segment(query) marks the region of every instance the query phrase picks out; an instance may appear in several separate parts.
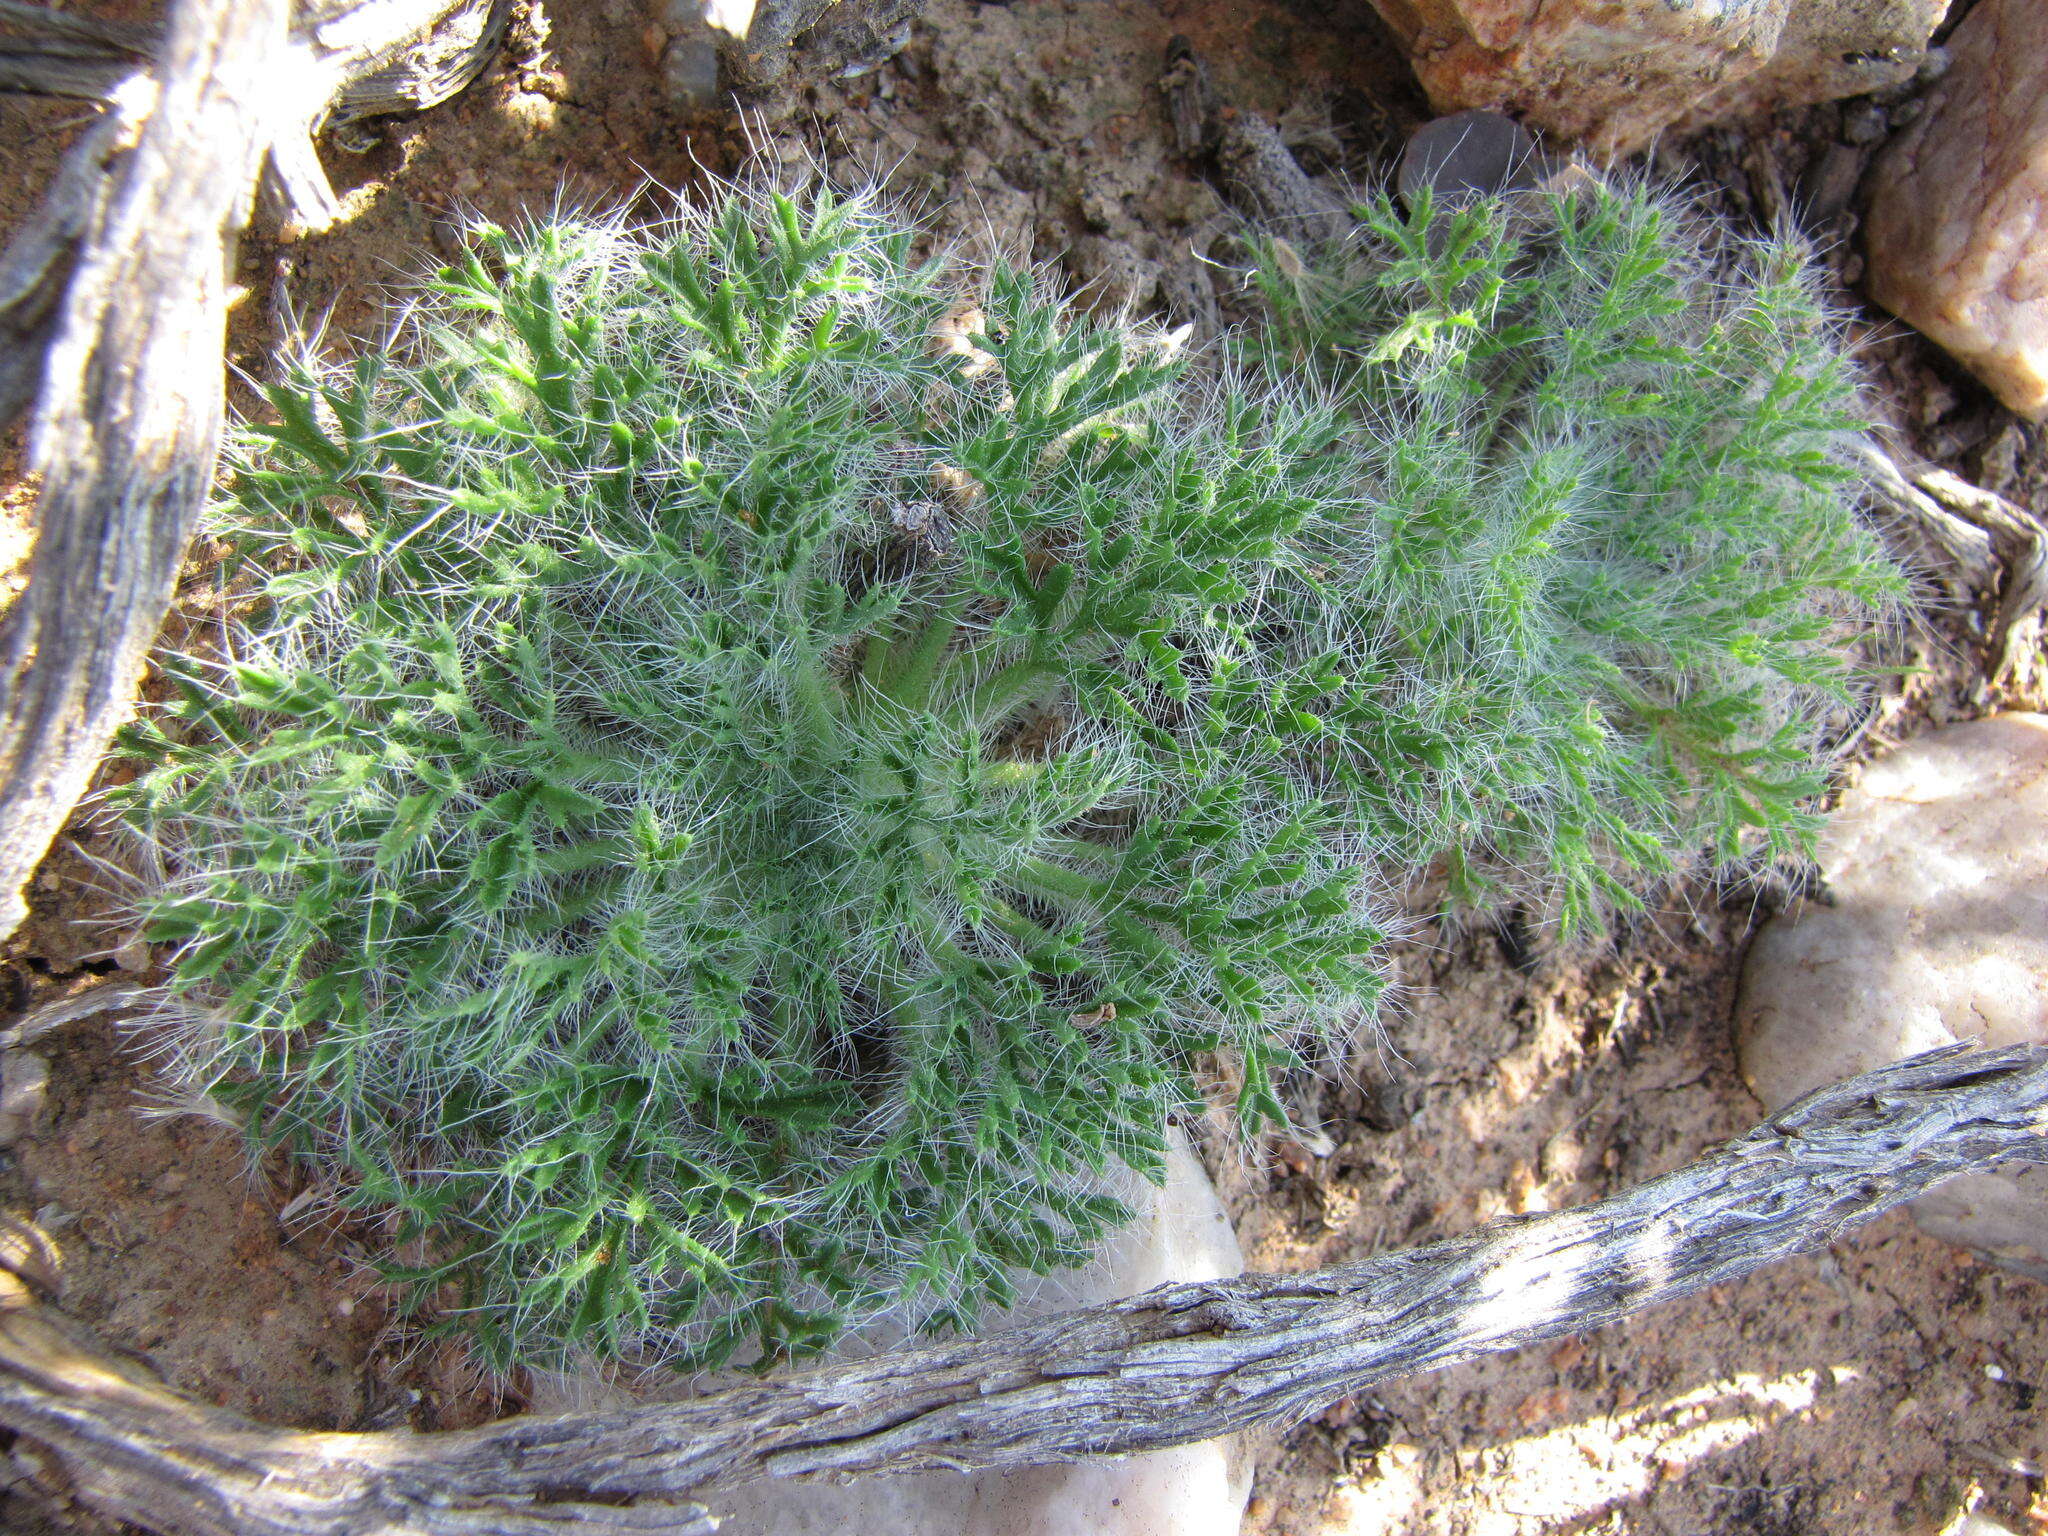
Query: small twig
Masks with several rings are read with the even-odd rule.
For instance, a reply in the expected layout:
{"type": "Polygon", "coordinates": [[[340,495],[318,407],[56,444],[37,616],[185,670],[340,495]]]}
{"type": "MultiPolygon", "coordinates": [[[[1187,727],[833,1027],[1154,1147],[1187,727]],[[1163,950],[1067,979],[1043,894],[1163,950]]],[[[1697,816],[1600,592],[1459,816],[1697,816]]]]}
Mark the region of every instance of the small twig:
{"type": "Polygon", "coordinates": [[[121,82],[133,72],[134,65],[119,60],[85,57],[65,53],[0,48],[0,93],[45,95],[100,102],[110,102],[121,82]]]}
{"type": "Polygon", "coordinates": [[[1914,472],[1913,482],[1921,491],[1987,531],[2006,568],[1996,617],[1988,644],[1989,674],[1994,683],[2008,675],[2018,659],[2018,644],[2023,622],[2048,607],[2048,528],[2028,509],[1936,467],[1914,472]]]}
{"type": "Polygon", "coordinates": [[[1997,563],[1993,542],[1984,529],[1944,508],[1915,485],[1889,454],[1867,439],[1856,439],[1849,445],[1873,492],[1892,510],[1909,521],[1952,562],[1966,587],[1989,587],[1995,578],[1997,563]]]}
{"type": "Polygon", "coordinates": [[[0,1031],[0,1052],[29,1044],[59,1028],[82,1019],[103,1013],[150,1005],[155,996],[138,988],[119,983],[105,983],[42,1005],[0,1031]]]}

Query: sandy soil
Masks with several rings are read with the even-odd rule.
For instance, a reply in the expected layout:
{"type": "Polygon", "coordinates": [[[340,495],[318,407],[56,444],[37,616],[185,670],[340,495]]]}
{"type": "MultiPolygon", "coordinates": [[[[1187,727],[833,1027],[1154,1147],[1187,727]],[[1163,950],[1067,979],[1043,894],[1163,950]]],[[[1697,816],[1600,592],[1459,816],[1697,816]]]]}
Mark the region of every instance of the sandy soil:
{"type": "MultiPolygon", "coordinates": [[[[528,6],[502,62],[463,98],[328,160],[351,217],[331,235],[285,245],[261,234],[244,244],[231,360],[260,377],[291,337],[323,325],[333,340],[375,328],[392,284],[442,258],[463,208],[505,219],[555,203],[653,200],[739,166],[750,145],[845,180],[881,178],[949,240],[1055,265],[1097,299],[1211,325],[1231,312],[1227,205],[1173,146],[1158,84],[1169,39],[1189,38],[1227,101],[1281,119],[1309,167],[1365,177],[1423,108],[1395,53],[1361,11],[1309,0],[936,0],[903,56],[873,75],[799,90],[748,120],[688,115],[663,98],[644,7],[630,0],[528,6]]],[[[1334,1408],[1263,1445],[1248,1530],[1255,1536],[1503,1536],[1605,1532],[1935,1536],[1976,1507],[2020,1530],[2048,1530],[2037,1388],[2048,1386],[2048,1295],[1926,1238],[1895,1217],[1824,1253],[1590,1336],[1421,1378],[1334,1408]]],[[[1253,1268],[1293,1270],[1458,1232],[1495,1214],[1575,1205],[1679,1164],[1758,1115],[1734,1071],[1727,1027],[1743,947],[1769,895],[1702,884],[1683,890],[1596,952],[1559,955],[1518,925],[1421,934],[1402,960],[1406,1007],[1341,1084],[1314,1087],[1335,1151],[1218,1168],[1253,1268]]],[[[103,1015],[40,1041],[52,1078],[45,1115],[0,1161],[0,1204],[38,1217],[64,1245],[67,1309],[182,1388],[276,1422],[335,1428],[468,1423],[519,1404],[519,1383],[486,1384],[453,1343],[424,1344],[394,1327],[360,1260],[374,1232],[307,1226],[292,1214],[300,1176],[283,1165],[250,1170],[223,1132],[195,1119],[147,1118],[148,1065],[103,1015]]],[[[2048,507],[2048,451],[1928,348],[1876,317],[1868,332],[1881,406],[1917,448],[1981,482],[2048,507]]],[[[107,920],[108,840],[81,821],[38,879],[34,920],[0,951],[0,1009],[18,1011],[111,979],[148,981],[156,958],[107,920]]],[[[1739,220],[1772,217],[1835,119],[1829,111],[1666,146],[1658,169],[1692,178],[1739,220]]],[[[1951,607],[1899,644],[1920,667],[1860,747],[2008,702],[2042,707],[2040,657],[2001,693],[1975,672],[1983,616],[1951,607]]],[[[21,216],[76,123],[77,113],[0,97],[0,223],[21,216]]],[[[92,1530],[29,1447],[0,1469],[0,1530],[92,1530]]],[[[14,564],[28,500],[10,444],[0,470],[0,571],[14,564]]],[[[1854,279],[1854,245],[1843,244],[1835,268],[1854,279]]]]}

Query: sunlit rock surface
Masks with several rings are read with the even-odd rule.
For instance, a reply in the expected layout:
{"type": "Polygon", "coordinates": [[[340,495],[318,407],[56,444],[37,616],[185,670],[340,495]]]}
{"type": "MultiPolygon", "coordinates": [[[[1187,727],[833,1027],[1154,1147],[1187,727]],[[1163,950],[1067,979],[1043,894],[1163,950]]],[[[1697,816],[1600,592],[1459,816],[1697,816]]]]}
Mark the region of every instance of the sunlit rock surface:
{"type": "MultiPolygon", "coordinates": [[[[1998,1046],[2048,1040],[2048,716],[2011,714],[1935,730],[1871,765],[1831,820],[1821,853],[1829,900],[1805,903],[1768,924],[1751,949],[1736,1015],[1742,1070],[1759,1097],[1773,1109],[1821,1085],[1936,1046],[1968,1039],[1998,1046]]],[[[1955,1179],[1913,1204],[1915,1219],[1930,1233],[1972,1247],[2010,1268],[2048,1279],[2048,1169],[2029,1169],[1955,1179]]]]}
{"type": "Polygon", "coordinates": [[[1502,109],[1554,137],[1583,141],[1598,153],[1628,153],[1642,147],[1666,127],[1857,95],[1899,83],[1912,75],[1948,0],[1372,0],[1404,47],[1435,108],[1442,113],[1475,106],[1502,109]]]}
{"type": "Polygon", "coordinates": [[[1890,144],[1872,172],[1865,234],[1869,295],[1968,365],[2015,413],[2048,415],[2048,4],[2041,0],[1980,0],[1948,42],[1952,62],[1921,116],[1890,144]]]}

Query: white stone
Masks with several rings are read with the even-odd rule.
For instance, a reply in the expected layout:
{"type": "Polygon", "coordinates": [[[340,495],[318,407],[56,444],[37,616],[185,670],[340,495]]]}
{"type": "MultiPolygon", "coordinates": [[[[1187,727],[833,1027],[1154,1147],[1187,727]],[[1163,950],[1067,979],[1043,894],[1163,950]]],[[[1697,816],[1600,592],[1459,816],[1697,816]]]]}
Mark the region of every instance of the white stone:
{"type": "MultiPolygon", "coordinates": [[[[723,1536],[1237,1536],[1250,1489],[1251,1461],[1234,1438],[1115,1460],[1001,1473],[938,1473],[853,1480],[843,1485],[764,1482],[707,1501],[723,1536]]],[[[1046,1278],[1007,1316],[990,1318],[988,1328],[1140,1293],[1163,1284],[1235,1277],[1243,1268],[1235,1233],[1204,1170],[1182,1134],[1172,1131],[1166,1185],[1126,1196],[1139,1217],[1088,1267],[1046,1278]]],[[[619,1400],[586,1382],[554,1381],[533,1408],[544,1413],[619,1400]]]]}
{"type": "Polygon", "coordinates": [[[1976,1511],[1965,1511],[1957,1516],[1949,1525],[1943,1527],[1940,1536],[2019,1536],[2009,1525],[1976,1511]]]}
{"type": "Polygon", "coordinates": [[[2013,412],[2048,416],[2048,4],[2040,0],[1980,0],[1949,39],[1950,66],[1920,117],[1891,143],[1873,170],[1865,235],[1868,291],[1874,300],[1931,338],[1977,374],[2013,412]]]}
{"type": "Polygon", "coordinates": [[[30,1051],[17,1048],[0,1052],[0,1148],[10,1147],[33,1131],[44,1107],[49,1078],[48,1065],[44,1058],[30,1051]]]}
{"type": "MultiPolygon", "coordinates": [[[[2048,716],[2011,714],[1931,731],[1869,767],[1832,818],[1820,852],[1829,900],[1802,904],[1769,924],[1752,947],[1736,1012],[1741,1070],[1760,1099],[1774,1109],[1819,1086],[1937,1046],[1967,1039],[1998,1046],[2048,1040],[2048,716]]],[[[1933,1234],[1973,1247],[2005,1266],[2048,1279],[2048,1169],[2028,1169],[1956,1179],[1913,1204],[1915,1219],[1933,1234]]]]}

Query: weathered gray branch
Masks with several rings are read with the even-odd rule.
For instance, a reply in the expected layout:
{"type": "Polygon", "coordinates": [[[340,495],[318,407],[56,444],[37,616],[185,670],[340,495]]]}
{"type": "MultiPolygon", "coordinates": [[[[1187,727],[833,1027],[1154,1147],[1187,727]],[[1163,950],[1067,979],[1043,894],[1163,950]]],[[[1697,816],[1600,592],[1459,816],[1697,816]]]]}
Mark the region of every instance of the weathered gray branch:
{"type": "Polygon", "coordinates": [[[319,0],[289,30],[291,0],[176,0],[162,35],[0,0],[0,62],[99,94],[107,108],[68,154],[45,201],[0,256],[0,426],[34,402],[29,462],[42,481],[28,585],[0,629],[0,938],[26,916],[22,891],[85,787],[134,695],[213,471],[220,431],[228,270],[259,166],[270,155],[272,196],[302,226],[323,227],[336,207],[309,136],[324,117],[406,109],[446,95],[480,69],[501,24],[506,0],[319,0]]]}
{"type": "Polygon", "coordinates": [[[2003,679],[2018,661],[2022,623],[2048,607],[2048,525],[2028,509],[1936,467],[1922,466],[1909,473],[1872,442],[1857,444],[1858,465],[1866,471],[1871,491],[1886,505],[1912,523],[1946,557],[1965,586],[1996,593],[1997,607],[1987,638],[1987,674],[1994,682],[2003,679]]]}
{"type": "MultiPolygon", "coordinates": [[[[502,35],[509,12],[509,0],[315,0],[297,7],[291,42],[300,55],[294,81],[309,65],[330,77],[327,89],[294,101],[294,112],[313,124],[424,110],[454,95],[477,76],[502,35]]],[[[0,0],[0,90],[110,102],[121,80],[162,52],[163,33],[152,26],[115,23],[20,0],[0,0]]]]}
{"type": "Polygon", "coordinates": [[[107,100],[123,78],[161,49],[161,37],[154,29],[124,24],[17,0],[0,0],[0,81],[0,91],[107,100]]]}
{"type": "Polygon", "coordinates": [[[273,77],[286,42],[287,0],[184,0],[173,9],[162,59],[153,73],[137,71],[118,88],[116,104],[71,153],[50,201],[0,259],[0,330],[16,350],[0,382],[0,402],[21,400],[35,380],[22,372],[41,359],[40,389],[30,440],[30,466],[43,477],[29,580],[0,635],[0,934],[14,929],[24,912],[20,891],[85,786],[110,735],[132,699],[213,468],[222,408],[228,249],[244,219],[261,151],[274,138],[273,77]]]}
{"type": "Polygon", "coordinates": [[[1998,606],[1987,644],[1991,680],[2002,680],[2019,661],[2020,625],[2048,605],[2048,527],[2031,511],[1994,493],[1972,485],[1946,471],[1929,466],[1914,474],[1913,483],[1921,492],[1986,531],[2006,569],[1998,606]]]}
{"type": "Polygon", "coordinates": [[[1594,1327],[1817,1247],[1951,1176],[2007,1160],[2048,1161],[2048,1049],[1972,1053],[1951,1047],[1821,1090],[1689,1166],[1589,1207],[1493,1224],[1462,1238],[1302,1275],[1172,1286],[977,1339],[913,1348],[714,1392],[688,1402],[504,1422],[437,1434],[311,1434],[272,1430],[191,1402],[81,1351],[32,1305],[0,1317],[0,1423],[55,1450],[85,1498],[118,1517],[175,1536],[317,1536],[684,1532],[704,1529],[694,1498],[763,1477],[1006,1468],[1155,1449],[1264,1423],[1292,1421],[1386,1380],[1594,1327]]]}

